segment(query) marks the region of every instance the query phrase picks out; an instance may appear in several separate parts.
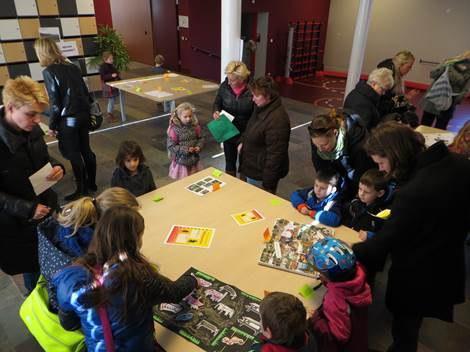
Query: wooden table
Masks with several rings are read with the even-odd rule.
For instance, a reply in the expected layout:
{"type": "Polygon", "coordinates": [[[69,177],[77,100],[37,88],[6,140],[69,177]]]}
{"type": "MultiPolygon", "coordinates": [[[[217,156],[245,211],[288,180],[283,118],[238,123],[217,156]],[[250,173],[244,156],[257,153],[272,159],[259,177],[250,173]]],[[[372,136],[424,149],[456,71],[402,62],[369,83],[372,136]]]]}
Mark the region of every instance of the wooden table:
{"type": "Polygon", "coordinates": [[[219,85],[212,82],[202,80],[174,73],[168,73],[161,75],[154,75],[129,79],[125,80],[111,82],[107,82],[107,85],[119,89],[121,116],[122,122],[126,121],[124,106],[124,100],[123,93],[125,92],[158,102],[162,102],[181,98],[213,91],[218,89],[219,85]]]}
{"type": "Polygon", "coordinates": [[[444,141],[447,146],[452,142],[456,135],[456,134],[450,131],[440,129],[427,126],[421,125],[416,128],[416,131],[422,133],[425,138],[425,143],[428,148],[433,144],[440,140],[444,141]]]}
{"type": "MultiPolygon", "coordinates": [[[[284,218],[303,223],[311,222],[310,218],[299,213],[289,202],[239,180],[224,173],[218,178],[227,184],[219,190],[201,197],[190,192],[184,188],[190,184],[212,174],[213,168],[208,168],[196,174],[158,189],[138,198],[142,206],[141,213],[144,217],[146,226],[143,242],[143,253],[153,262],[161,266],[161,273],[174,280],[192,266],[257,297],[263,297],[264,290],[288,292],[302,299],[298,293],[299,287],[313,280],[306,277],[258,265],[258,261],[263,247],[263,232],[266,227],[272,228],[276,218],[284,218]],[[198,226],[215,228],[216,232],[210,248],[206,249],[167,245],[163,243],[173,224],[198,226]],[[230,215],[248,210],[256,208],[267,219],[244,226],[238,226],[230,215]],[[152,200],[156,195],[163,196],[163,200],[156,202],[152,200]],[[271,204],[274,198],[279,204],[271,204]]],[[[157,339],[169,352],[178,351],[201,351],[196,346],[156,323],[157,339]]],[[[357,233],[343,226],[335,229],[336,236],[350,243],[358,241],[357,233]]],[[[320,295],[316,295],[316,302],[304,302],[305,306],[319,305],[320,295]]]]}

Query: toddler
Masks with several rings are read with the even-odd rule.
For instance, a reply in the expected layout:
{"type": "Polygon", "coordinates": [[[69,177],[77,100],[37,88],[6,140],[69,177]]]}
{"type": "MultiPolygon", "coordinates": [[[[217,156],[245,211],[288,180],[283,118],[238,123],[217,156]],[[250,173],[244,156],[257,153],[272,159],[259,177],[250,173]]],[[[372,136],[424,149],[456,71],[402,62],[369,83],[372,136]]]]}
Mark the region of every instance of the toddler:
{"type": "Polygon", "coordinates": [[[315,243],[309,251],[308,259],[320,274],[322,282],[327,288],[321,305],[309,319],[309,326],[312,330],[319,347],[319,351],[339,351],[362,352],[368,350],[367,308],[372,302],[371,290],[366,281],[366,275],[362,266],[356,260],[352,250],[343,242],[331,237],[327,237],[315,243]]]}
{"type": "Polygon", "coordinates": [[[120,78],[119,73],[113,63],[113,55],[110,51],[105,51],[102,55],[103,62],[99,69],[102,85],[103,97],[108,99],[107,110],[107,119],[112,122],[117,120],[116,119],[113,114],[115,98],[119,94],[119,90],[106,84],[106,82],[118,81],[120,78]]]}
{"type": "Polygon", "coordinates": [[[167,141],[168,154],[171,161],[169,172],[169,176],[174,179],[180,179],[199,171],[203,169],[200,159],[200,152],[203,146],[203,138],[201,128],[194,113],[194,107],[188,103],[182,103],[176,107],[171,116],[169,127],[167,131],[168,136],[167,141]]]}
{"type": "Polygon", "coordinates": [[[262,322],[262,331],[261,342],[252,346],[250,351],[259,352],[279,351],[292,352],[317,352],[316,342],[313,335],[308,332],[306,321],[306,311],[301,301],[294,296],[286,293],[278,292],[271,292],[261,301],[260,308],[260,314],[262,322]]]}
{"type": "MultiPolygon", "coordinates": [[[[159,54],[155,56],[155,66],[153,67],[152,72],[156,74],[163,74],[168,73],[168,69],[167,71],[163,66],[165,59],[163,55],[159,54]]],[[[173,100],[168,100],[163,102],[163,104],[164,112],[167,113],[173,111],[175,108],[175,101],[173,100]]]]}
{"type": "Polygon", "coordinates": [[[301,213],[309,216],[316,220],[320,223],[329,226],[339,226],[341,219],[341,207],[339,199],[340,194],[337,188],[339,176],[333,169],[323,169],[318,171],[314,183],[314,187],[295,191],[291,196],[291,203],[301,213]]]}
{"type": "Polygon", "coordinates": [[[121,143],[116,159],[116,164],[117,166],[112,175],[111,184],[112,187],[121,187],[126,189],[135,195],[136,197],[157,189],[156,187],[151,170],[148,166],[144,164],[146,159],[143,154],[141,147],[135,141],[125,141],[121,143]]]}

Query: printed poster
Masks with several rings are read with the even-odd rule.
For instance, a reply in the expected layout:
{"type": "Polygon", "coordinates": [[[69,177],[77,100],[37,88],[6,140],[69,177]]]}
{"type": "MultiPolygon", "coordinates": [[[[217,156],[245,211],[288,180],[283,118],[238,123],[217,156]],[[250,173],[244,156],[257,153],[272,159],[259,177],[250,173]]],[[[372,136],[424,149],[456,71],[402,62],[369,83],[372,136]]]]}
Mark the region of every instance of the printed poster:
{"type": "Polygon", "coordinates": [[[232,216],[232,217],[239,226],[242,226],[250,224],[257,221],[264,220],[264,216],[258,211],[254,209],[240,213],[230,215],[232,216]]]}
{"type": "Polygon", "coordinates": [[[200,227],[180,225],[173,225],[164,242],[165,244],[172,245],[177,245],[194,247],[203,248],[209,248],[215,233],[215,229],[211,228],[200,227]]]}

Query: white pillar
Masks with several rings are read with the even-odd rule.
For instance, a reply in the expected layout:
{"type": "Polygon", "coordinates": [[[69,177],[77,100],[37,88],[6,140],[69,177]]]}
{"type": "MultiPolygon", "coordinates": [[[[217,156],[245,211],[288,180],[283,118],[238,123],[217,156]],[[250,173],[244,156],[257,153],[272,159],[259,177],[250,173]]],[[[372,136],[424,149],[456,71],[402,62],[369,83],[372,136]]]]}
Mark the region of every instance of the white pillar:
{"type": "Polygon", "coordinates": [[[221,82],[225,79],[225,75],[224,71],[227,64],[233,60],[241,60],[240,51],[241,53],[241,20],[242,4],[241,0],[221,0],[221,82]]]}
{"type": "Polygon", "coordinates": [[[373,0],[360,0],[359,8],[358,10],[355,30],[349,65],[344,98],[348,95],[351,90],[355,87],[360,78],[363,64],[368,32],[372,5],[373,0]]]}

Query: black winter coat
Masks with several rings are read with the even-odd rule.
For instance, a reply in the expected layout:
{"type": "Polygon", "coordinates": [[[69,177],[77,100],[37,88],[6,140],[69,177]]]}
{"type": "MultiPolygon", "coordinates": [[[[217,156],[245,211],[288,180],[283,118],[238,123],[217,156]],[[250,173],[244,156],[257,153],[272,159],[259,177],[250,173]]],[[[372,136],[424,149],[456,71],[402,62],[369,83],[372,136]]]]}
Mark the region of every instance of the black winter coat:
{"type": "Polygon", "coordinates": [[[49,127],[53,130],[58,130],[60,117],[75,117],[79,119],[79,123],[83,124],[88,123],[90,108],[90,98],[88,90],[82,77],[80,69],[72,63],[66,63],[62,64],[53,64],[46,67],[43,71],[44,83],[47,90],[50,102],[49,120],[49,127]]]}
{"type": "Polygon", "coordinates": [[[391,216],[385,223],[382,229],[371,239],[353,246],[356,258],[371,270],[382,270],[386,256],[390,253],[392,263],[389,271],[386,298],[387,307],[394,313],[405,313],[409,312],[421,314],[426,317],[434,317],[450,321],[452,317],[452,306],[465,301],[465,256],[464,241],[470,229],[470,161],[459,155],[450,152],[442,142],[435,144],[418,156],[417,164],[409,180],[396,192],[391,211],[391,216]]]}
{"type": "Polygon", "coordinates": [[[254,104],[252,100],[252,92],[247,88],[237,97],[231,88],[228,83],[228,79],[226,78],[219,88],[213,105],[213,112],[224,110],[234,116],[233,124],[237,127],[241,134],[245,131],[248,122],[254,110],[254,104]]]}
{"type": "MultiPolygon", "coordinates": [[[[392,88],[385,92],[385,94],[380,97],[378,106],[380,115],[384,116],[387,114],[394,112],[394,108],[395,104],[393,99],[396,95],[393,90],[395,86],[392,86],[392,88]]],[[[393,59],[389,58],[384,60],[377,65],[377,68],[386,68],[391,70],[395,80],[396,75],[396,71],[395,66],[393,62],[393,59]]]]}
{"type": "Polygon", "coordinates": [[[38,260],[36,226],[37,222],[31,220],[38,204],[46,205],[54,209],[58,207],[57,196],[54,191],[50,188],[37,197],[28,178],[51,160],[48,154],[47,147],[43,139],[44,132],[37,126],[30,132],[18,132],[13,130],[5,123],[3,106],[0,110],[0,233],[0,269],[10,275],[27,272],[35,272],[39,270],[38,260]]]}
{"type": "Polygon", "coordinates": [[[282,104],[279,96],[266,105],[260,108],[256,108],[248,123],[246,130],[242,138],[243,147],[241,152],[240,163],[240,172],[250,178],[263,181],[263,188],[272,192],[276,189],[278,181],[289,173],[289,158],[288,151],[290,135],[290,122],[289,117],[282,104]]]}
{"type": "Polygon", "coordinates": [[[354,89],[347,96],[344,103],[344,109],[347,109],[352,112],[359,115],[364,126],[369,130],[376,126],[380,122],[381,116],[378,109],[380,99],[380,95],[368,84],[364,81],[359,81],[354,89]]]}
{"type": "Polygon", "coordinates": [[[141,163],[138,168],[138,172],[136,175],[132,176],[125,170],[123,168],[119,167],[114,170],[111,181],[111,187],[121,187],[126,189],[132,193],[137,197],[144,194],[152,191],[156,189],[156,186],[153,177],[152,173],[148,166],[141,163]]]}

